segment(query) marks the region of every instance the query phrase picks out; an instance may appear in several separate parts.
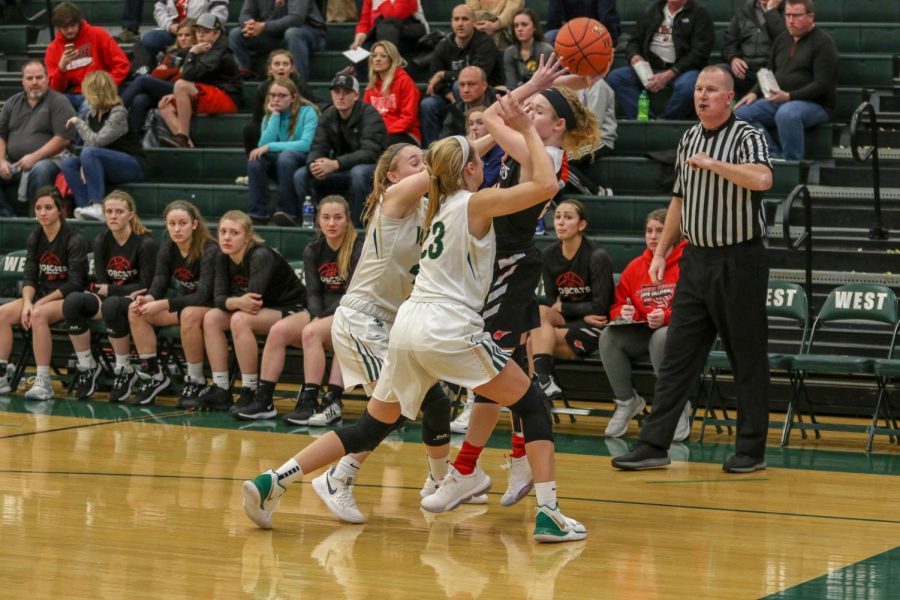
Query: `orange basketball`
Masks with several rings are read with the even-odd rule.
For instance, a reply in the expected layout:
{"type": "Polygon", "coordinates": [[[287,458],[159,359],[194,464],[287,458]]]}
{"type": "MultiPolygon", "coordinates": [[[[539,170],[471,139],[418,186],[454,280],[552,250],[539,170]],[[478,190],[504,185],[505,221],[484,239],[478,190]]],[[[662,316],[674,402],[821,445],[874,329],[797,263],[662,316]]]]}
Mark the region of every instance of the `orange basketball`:
{"type": "Polygon", "coordinates": [[[568,68],[570,73],[583,76],[605,75],[612,63],[614,49],[611,36],[605,26],[596,20],[585,17],[580,17],[569,21],[562,26],[555,41],[555,51],[563,64],[568,68]]]}

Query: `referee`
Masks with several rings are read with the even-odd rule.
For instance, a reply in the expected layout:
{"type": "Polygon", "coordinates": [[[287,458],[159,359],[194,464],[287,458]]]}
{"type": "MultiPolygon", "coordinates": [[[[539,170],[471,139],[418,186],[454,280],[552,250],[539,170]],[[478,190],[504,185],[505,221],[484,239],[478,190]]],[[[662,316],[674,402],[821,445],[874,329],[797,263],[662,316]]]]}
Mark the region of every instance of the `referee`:
{"type": "Polygon", "coordinates": [[[768,261],[762,241],[765,225],[762,210],[762,193],[772,186],[772,169],[764,136],[750,125],[735,118],[730,109],[734,96],[732,75],[718,65],[703,69],[696,83],[693,102],[700,121],[683,135],[677,148],[676,181],[661,240],[650,267],[651,280],[663,280],[666,254],[682,232],[689,242],[681,262],[663,363],[659,371],[651,414],[645,419],[638,444],[628,453],[611,461],[617,469],[634,470],[662,467],[670,463],[668,452],[678,420],[700,375],[717,332],[721,337],[734,373],[738,413],[737,422],[736,453],[725,462],[723,470],[735,474],[765,469],[765,448],[768,426],[768,383],[766,294],[768,277],[768,261]]]}

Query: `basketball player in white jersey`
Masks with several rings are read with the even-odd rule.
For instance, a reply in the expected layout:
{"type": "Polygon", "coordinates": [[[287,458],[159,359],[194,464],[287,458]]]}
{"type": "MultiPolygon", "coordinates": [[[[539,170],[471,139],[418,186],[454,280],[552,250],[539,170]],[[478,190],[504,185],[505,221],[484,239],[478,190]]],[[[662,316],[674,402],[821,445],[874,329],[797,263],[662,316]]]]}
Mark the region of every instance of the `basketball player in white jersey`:
{"type": "MultiPolygon", "coordinates": [[[[275,471],[268,471],[244,484],[244,510],[259,526],[270,527],[272,514],[287,484],[347,453],[371,450],[404,418],[416,417],[426,391],[441,379],[472,389],[508,407],[522,419],[538,502],[534,539],[544,542],[571,541],[586,538],[585,526],[561,514],[556,497],[552,428],[544,394],[514,362],[492,342],[479,314],[492,277],[494,254],[493,217],[514,212],[549,199],[559,189],[552,166],[532,123],[515,100],[503,99],[500,113],[506,122],[527,137],[533,179],[508,189],[490,188],[476,192],[483,178],[481,159],[468,140],[459,135],[436,142],[429,151],[430,185],[429,209],[424,224],[428,234],[421,255],[419,272],[410,298],[400,307],[389,343],[388,358],[366,410],[357,423],[319,438],[275,471]]],[[[441,513],[491,489],[491,479],[479,468],[466,477],[451,468],[436,492],[421,500],[423,509],[441,513]]],[[[395,186],[416,182],[421,178],[415,174],[395,186]]]]}

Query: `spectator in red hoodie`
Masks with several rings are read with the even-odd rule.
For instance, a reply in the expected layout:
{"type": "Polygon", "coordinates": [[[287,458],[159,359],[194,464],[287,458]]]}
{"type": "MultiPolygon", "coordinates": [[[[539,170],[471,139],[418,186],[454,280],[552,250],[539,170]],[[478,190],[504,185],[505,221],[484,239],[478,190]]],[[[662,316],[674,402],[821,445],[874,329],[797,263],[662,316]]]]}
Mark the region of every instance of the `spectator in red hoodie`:
{"type": "Polygon", "coordinates": [[[389,41],[406,54],[415,50],[418,40],[428,32],[428,25],[424,15],[421,0],[363,0],[360,18],[356,28],[355,36],[350,48],[355,50],[366,42],[389,41]]]}
{"type": "MultiPolygon", "coordinates": [[[[679,270],[679,262],[687,242],[682,240],[672,248],[666,257],[666,270],[663,283],[656,285],[652,284],[649,273],[650,265],[663,231],[666,209],[656,209],[647,216],[645,224],[645,237],[647,248],[642,255],[631,261],[622,273],[615,291],[615,304],[610,312],[610,318],[615,325],[605,328],[600,339],[600,352],[604,368],[615,395],[616,409],[607,426],[605,436],[617,438],[626,433],[629,420],[643,411],[646,403],[633,387],[631,365],[631,360],[648,354],[655,371],[663,361],[666,337],[679,270]]],[[[683,441],[690,433],[690,403],[688,403],[676,430],[674,441],[683,441]]]]}
{"type": "Polygon", "coordinates": [[[54,8],[51,20],[57,31],[55,39],[47,47],[44,62],[47,68],[51,88],[66,95],[76,110],[82,115],[86,115],[88,110],[81,91],[81,84],[87,74],[99,70],[108,72],[117,86],[121,85],[129,73],[130,65],[128,58],[112,37],[103,28],[90,25],[83,17],[79,8],[73,2],[62,2],[54,8]]]}
{"type": "Polygon", "coordinates": [[[388,41],[379,41],[372,46],[369,62],[369,77],[363,100],[376,108],[384,120],[388,135],[386,146],[398,143],[413,143],[421,146],[421,134],[419,124],[418,109],[421,92],[404,68],[407,64],[400,54],[395,44],[388,41]]]}

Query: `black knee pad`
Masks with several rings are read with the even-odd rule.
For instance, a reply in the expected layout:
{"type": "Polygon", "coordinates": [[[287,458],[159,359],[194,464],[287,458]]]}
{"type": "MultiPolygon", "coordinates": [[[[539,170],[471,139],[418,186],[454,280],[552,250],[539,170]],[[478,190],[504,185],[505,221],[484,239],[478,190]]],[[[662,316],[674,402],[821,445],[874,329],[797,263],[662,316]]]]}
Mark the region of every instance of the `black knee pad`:
{"type": "Polygon", "coordinates": [[[79,335],[88,331],[89,327],[89,319],[95,315],[100,307],[99,299],[95,295],[85,292],[74,292],[65,297],[62,309],[63,315],[66,321],[66,325],[69,333],[75,335],[79,335]]]}
{"type": "Polygon", "coordinates": [[[121,338],[130,335],[130,327],[128,317],[128,310],[129,306],[132,302],[131,298],[123,296],[113,296],[105,299],[102,304],[101,309],[101,315],[107,327],[108,336],[112,338],[121,338]]]}
{"type": "Polygon", "coordinates": [[[510,357],[523,371],[527,375],[529,372],[529,364],[528,360],[527,349],[525,345],[518,345],[513,349],[510,357]]]}
{"type": "Polygon", "coordinates": [[[448,443],[450,438],[450,399],[445,392],[440,383],[433,385],[426,394],[422,406],[422,442],[428,446],[440,446],[448,443]]]}
{"type": "Polygon", "coordinates": [[[384,423],[370,416],[366,410],[356,423],[350,426],[344,427],[335,432],[341,441],[347,454],[370,451],[374,450],[383,439],[393,431],[401,426],[407,419],[401,416],[397,422],[390,424],[384,423]]]}
{"type": "Polygon", "coordinates": [[[548,409],[549,405],[546,400],[546,396],[533,381],[528,390],[522,398],[509,408],[515,416],[521,419],[523,433],[526,443],[541,440],[553,441],[552,422],[551,414],[548,409]]]}

